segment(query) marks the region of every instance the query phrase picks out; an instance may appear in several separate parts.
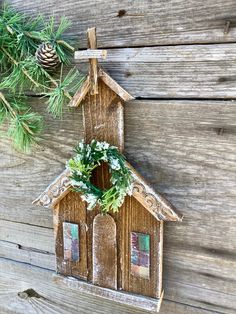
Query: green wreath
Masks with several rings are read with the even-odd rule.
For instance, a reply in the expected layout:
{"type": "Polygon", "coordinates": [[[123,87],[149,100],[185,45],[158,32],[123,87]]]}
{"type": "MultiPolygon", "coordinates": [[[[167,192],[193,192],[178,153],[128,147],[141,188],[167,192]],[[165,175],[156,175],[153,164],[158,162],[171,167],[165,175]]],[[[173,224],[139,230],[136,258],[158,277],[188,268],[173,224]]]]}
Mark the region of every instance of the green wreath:
{"type": "Polygon", "coordinates": [[[88,210],[92,210],[96,205],[100,205],[100,209],[104,214],[111,210],[116,213],[124,201],[126,194],[131,195],[132,191],[132,177],[130,169],[125,164],[125,157],[118,151],[117,147],[111,145],[106,142],[100,142],[93,140],[89,145],[82,142],[75,148],[76,156],[68,161],[67,166],[71,173],[71,178],[70,176],[71,184],[75,191],[82,193],[82,199],[88,203],[88,210]],[[107,162],[109,166],[109,170],[111,174],[111,179],[110,179],[112,186],[108,189],[102,190],[92,184],[90,181],[92,175],[92,171],[102,163],[100,162],[107,162]]]}

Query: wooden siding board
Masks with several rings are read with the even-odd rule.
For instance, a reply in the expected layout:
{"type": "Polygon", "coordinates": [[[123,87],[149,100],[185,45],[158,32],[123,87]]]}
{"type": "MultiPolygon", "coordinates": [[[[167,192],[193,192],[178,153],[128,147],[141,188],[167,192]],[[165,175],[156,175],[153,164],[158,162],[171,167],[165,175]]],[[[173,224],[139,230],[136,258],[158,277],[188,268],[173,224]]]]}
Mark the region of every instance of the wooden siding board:
{"type": "MultiPolygon", "coordinates": [[[[147,101],[135,101],[125,104],[126,154],[127,158],[145,178],[167,196],[186,217],[181,224],[173,223],[165,223],[164,260],[164,279],[165,297],[180,302],[184,298],[184,302],[221,312],[230,313],[233,309],[227,309],[227,301],[231,308],[235,305],[227,295],[235,296],[236,267],[235,262],[235,196],[235,116],[236,110],[235,101],[157,101],[151,100],[147,101]],[[219,299],[226,298],[222,309],[219,299]],[[186,292],[187,287],[194,292],[186,292]],[[219,296],[220,290],[224,293],[219,296]],[[175,286],[178,291],[176,295],[175,286]]],[[[46,114],[47,122],[50,123],[39,151],[34,152],[33,156],[26,156],[13,152],[5,138],[1,139],[1,193],[0,218],[17,221],[10,229],[15,231],[9,234],[7,221],[3,221],[0,233],[0,239],[32,248],[54,252],[53,230],[44,227],[52,227],[52,210],[30,206],[31,202],[64,167],[64,163],[72,154],[72,149],[78,138],[82,138],[82,122],[80,110],[70,113],[66,113],[63,121],[69,122],[64,124],[59,121],[51,119],[46,114]],[[56,132],[63,128],[58,137],[56,132]],[[40,230],[35,224],[43,226],[40,230]],[[25,195],[23,200],[19,195],[25,195]],[[19,222],[25,222],[22,226],[19,222]]],[[[13,258],[16,251],[15,259],[37,265],[36,260],[25,256],[23,251],[12,249],[11,254],[7,248],[2,251],[5,257],[13,258]]],[[[41,100],[33,99],[34,107],[43,112],[41,100]]],[[[43,256],[39,266],[49,268],[49,261],[43,261],[43,256]]]]}
{"type": "Polygon", "coordinates": [[[46,228],[38,226],[31,225],[8,221],[0,220],[0,239],[12,243],[17,243],[24,247],[33,248],[39,251],[42,251],[54,254],[55,250],[54,249],[54,241],[52,241],[53,237],[53,229],[46,228]]]}
{"type": "MultiPolygon", "coordinates": [[[[91,296],[86,295],[72,289],[65,288],[57,285],[53,279],[53,272],[48,270],[43,270],[36,267],[29,267],[28,265],[7,260],[0,259],[0,267],[2,271],[0,273],[0,312],[6,314],[25,314],[45,313],[76,314],[81,313],[88,314],[92,313],[97,314],[107,314],[111,313],[118,314],[147,314],[151,312],[140,310],[132,309],[128,307],[106,301],[102,299],[94,297],[91,303],[91,296]],[[20,298],[17,294],[27,289],[34,289],[39,297],[20,298]]],[[[161,313],[166,314],[209,314],[218,313],[215,311],[210,311],[194,307],[179,303],[163,300],[161,313]]]]}
{"type": "Polygon", "coordinates": [[[31,204],[34,199],[64,170],[66,161],[73,155],[73,147],[83,138],[82,115],[81,108],[77,109],[69,109],[65,108],[63,118],[59,120],[51,118],[53,117],[46,113],[46,105],[42,105],[42,99],[38,98],[32,98],[30,102],[33,106],[34,110],[43,115],[45,119],[45,127],[42,141],[40,142],[40,146],[35,147],[31,155],[25,155],[17,152],[12,148],[9,140],[3,136],[1,138],[0,153],[1,160],[0,165],[0,170],[1,174],[0,179],[1,186],[0,193],[1,200],[0,205],[0,219],[29,223],[29,224],[40,225],[51,228],[53,223],[51,210],[31,204]]]}
{"type": "MultiPolygon", "coordinates": [[[[199,45],[190,45],[155,47],[113,49],[108,49],[108,54],[105,60],[100,61],[100,65],[124,88],[134,97],[149,98],[202,98],[223,99],[236,98],[236,89],[235,85],[236,73],[235,57],[236,51],[236,44],[231,44],[199,45]]],[[[81,62],[77,65],[82,72],[86,71],[87,66],[81,62]]]]}
{"type": "MultiPolygon", "coordinates": [[[[215,303],[219,305],[218,300],[214,298],[220,293],[222,293],[221,299],[224,295],[229,302],[228,295],[231,295],[234,299],[236,294],[235,288],[236,274],[235,270],[236,266],[235,259],[232,251],[231,258],[223,254],[219,255],[215,252],[210,253],[201,248],[195,249],[194,246],[188,246],[183,244],[180,238],[178,246],[167,239],[166,238],[164,254],[164,280],[165,298],[173,300],[177,302],[182,302],[182,298],[186,298],[184,303],[193,304],[200,307],[207,308],[204,304],[204,291],[208,291],[207,294],[208,301],[211,305],[215,303]],[[190,293],[186,293],[185,289],[192,289],[201,296],[198,303],[196,295],[193,303],[191,296],[188,300],[190,293]],[[174,288],[177,284],[178,288],[178,295],[175,291],[174,288]]],[[[16,253],[15,259],[22,261],[23,254],[23,250],[16,251],[16,250],[12,245],[12,252],[8,255],[8,251],[1,253],[1,257],[10,258],[16,253]]],[[[48,268],[48,264],[41,261],[41,265],[34,259],[24,257],[24,262],[30,264],[39,266],[43,268],[48,268]]],[[[36,235],[32,241],[38,240],[40,243],[40,236],[36,235]]],[[[38,252],[38,254],[42,254],[39,259],[44,258],[45,254],[38,252]]],[[[178,233],[175,233],[175,238],[179,237],[178,233]]],[[[30,232],[27,237],[33,237],[30,232]]],[[[49,241],[53,244],[53,238],[49,241]]],[[[16,239],[18,234],[16,233],[16,239]]],[[[168,223],[165,224],[167,227],[168,223]]]]}
{"type": "Polygon", "coordinates": [[[67,16],[72,22],[72,30],[68,33],[74,37],[81,47],[87,47],[86,32],[88,27],[97,27],[98,43],[98,47],[116,47],[139,46],[145,46],[192,43],[207,43],[230,42],[235,41],[236,30],[235,25],[235,13],[236,5],[234,0],[210,0],[188,1],[171,0],[159,1],[138,1],[134,2],[129,0],[123,0],[122,2],[115,0],[111,3],[101,0],[82,0],[78,1],[70,0],[66,2],[54,0],[50,1],[40,0],[31,1],[11,0],[11,4],[18,9],[31,15],[35,15],[39,12],[49,16],[54,15],[58,18],[63,15],[67,16]],[[225,25],[228,20],[232,21],[230,27],[228,34],[224,33],[225,25]]]}
{"type": "MultiPolygon", "coordinates": [[[[126,155],[128,159],[147,180],[167,195],[180,211],[185,210],[186,206],[195,213],[196,218],[200,218],[202,207],[208,205],[204,215],[210,215],[209,211],[218,213],[223,208],[227,208],[223,213],[229,217],[234,213],[235,182],[234,175],[235,160],[234,156],[235,144],[235,125],[236,101],[153,101],[134,101],[126,104],[125,108],[126,112],[125,122],[126,128],[126,155]]],[[[64,169],[65,162],[73,153],[73,147],[83,135],[81,110],[65,113],[63,122],[53,119],[45,113],[47,127],[40,148],[35,150],[32,156],[22,155],[14,151],[9,147],[10,143],[6,138],[1,138],[1,161],[0,218],[10,220],[27,223],[48,227],[52,227],[52,215],[51,210],[31,205],[32,200],[64,169]],[[56,135],[63,126],[58,137],[56,135]]],[[[34,108],[44,113],[44,106],[40,104],[41,100],[33,99],[34,108]]]]}
{"type": "Polygon", "coordinates": [[[14,243],[6,241],[0,240],[0,255],[1,257],[9,259],[14,260],[36,266],[52,270],[55,270],[56,264],[55,256],[54,253],[45,252],[31,247],[25,247],[21,245],[18,243],[14,243]]]}

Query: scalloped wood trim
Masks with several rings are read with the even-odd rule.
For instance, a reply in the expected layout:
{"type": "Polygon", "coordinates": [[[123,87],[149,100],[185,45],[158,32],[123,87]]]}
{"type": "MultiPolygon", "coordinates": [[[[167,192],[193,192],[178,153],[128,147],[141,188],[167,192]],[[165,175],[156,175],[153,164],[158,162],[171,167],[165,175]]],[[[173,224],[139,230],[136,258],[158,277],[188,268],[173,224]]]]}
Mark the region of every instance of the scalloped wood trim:
{"type": "MultiPolygon", "coordinates": [[[[134,178],[133,195],[157,220],[172,221],[182,221],[183,216],[177,213],[176,208],[164,197],[158,192],[153,189],[142,177],[127,161],[126,165],[131,169],[132,174],[134,178]]],[[[71,188],[69,177],[70,173],[67,169],[60,174],[47,188],[37,199],[33,201],[33,205],[34,204],[50,208],[54,208],[57,203],[68,194],[71,188]]]]}
{"type": "Polygon", "coordinates": [[[157,220],[176,221],[182,221],[183,216],[178,214],[175,207],[163,196],[158,192],[153,189],[135,169],[127,162],[126,163],[127,167],[130,169],[135,180],[133,190],[133,196],[152,214],[157,220]]]}
{"type": "Polygon", "coordinates": [[[54,208],[58,202],[68,194],[71,188],[69,176],[71,172],[67,169],[65,169],[46,189],[39,197],[31,203],[37,205],[42,206],[48,208],[54,208]]]}

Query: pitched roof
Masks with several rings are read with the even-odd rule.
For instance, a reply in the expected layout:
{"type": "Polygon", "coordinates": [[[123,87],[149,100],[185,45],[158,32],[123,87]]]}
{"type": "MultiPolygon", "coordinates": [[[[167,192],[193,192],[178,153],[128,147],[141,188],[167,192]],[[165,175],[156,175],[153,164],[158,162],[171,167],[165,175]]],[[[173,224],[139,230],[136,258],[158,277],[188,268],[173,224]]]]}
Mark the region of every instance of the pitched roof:
{"type": "MultiPolygon", "coordinates": [[[[134,178],[133,193],[132,195],[158,220],[171,221],[182,221],[182,215],[178,214],[174,206],[163,196],[159,192],[155,191],[129,163],[126,164],[130,169],[134,178]]],[[[55,179],[37,199],[33,201],[33,204],[40,205],[45,207],[52,208],[71,191],[72,186],[71,186],[69,177],[71,172],[67,169],[66,169],[55,179]]]]}
{"type": "MultiPolygon", "coordinates": [[[[131,95],[123,88],[107,73],[102,69],[99,66],[98,77],[100,79],[111,89],[122,99],[125,101],[129,101],[135,98],[131,95]]],[[[70,107],[77,107],[85,97],[89,91],[91,86],[90,77],[89,75],[88,75],[81,86],[80,87],[73,97],[68,105],[70,107]]]]}

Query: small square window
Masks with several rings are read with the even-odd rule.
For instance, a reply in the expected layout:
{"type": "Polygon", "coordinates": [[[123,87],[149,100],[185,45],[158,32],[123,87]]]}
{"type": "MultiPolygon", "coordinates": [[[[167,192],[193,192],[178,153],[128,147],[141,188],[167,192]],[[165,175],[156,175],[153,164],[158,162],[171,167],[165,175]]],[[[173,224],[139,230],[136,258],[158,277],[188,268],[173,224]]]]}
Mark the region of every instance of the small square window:
{"type": "Polygon", "coordinates": [[[139,277],[146,278],[144,279],[149,279],[150,273],[150,235],[136,232],[131,232],[131,271],[132,275],[139,277]]]}
{"type": "Polygon", "coordinates": [[[63,222],[63,234],[64,254],[64,260],[74,261],[74,262],[79,260],[79,229],[77,224],[70,223],[66,222],[63,222]]]}

